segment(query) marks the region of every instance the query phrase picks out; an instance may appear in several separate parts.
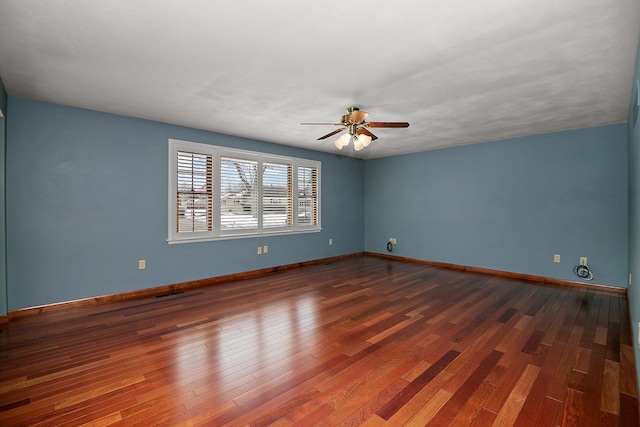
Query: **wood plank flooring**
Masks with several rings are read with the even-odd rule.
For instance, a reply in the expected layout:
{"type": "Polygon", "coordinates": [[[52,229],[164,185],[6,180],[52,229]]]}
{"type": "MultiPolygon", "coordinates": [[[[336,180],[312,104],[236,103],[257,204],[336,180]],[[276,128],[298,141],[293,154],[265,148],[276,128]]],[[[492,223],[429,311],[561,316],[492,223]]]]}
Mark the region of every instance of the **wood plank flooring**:
{"type": "Polygon", "coordinates": [[[12,320],[0,329],[0,425],[175,426],[191,425],[268,426],[638,426],[638,402],[633,351],[626,297],[620,294],[577,288],[544,286],[521,281],[363,256],[159,298],[130,301],[12,320]]]}

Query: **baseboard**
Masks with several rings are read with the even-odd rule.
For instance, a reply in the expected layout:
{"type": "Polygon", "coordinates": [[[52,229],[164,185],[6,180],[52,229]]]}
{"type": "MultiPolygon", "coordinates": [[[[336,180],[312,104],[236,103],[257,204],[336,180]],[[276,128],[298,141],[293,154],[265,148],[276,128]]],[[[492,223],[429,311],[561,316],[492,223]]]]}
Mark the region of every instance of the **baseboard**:
{"type": "Polygon", "coordinates": [[[365,255],[397,261],[414,263],[437,267],[505,277],[533,282],[562,286],[580,287],[622,294],[626,294],[628,289],[617,287],[524,274],[432,261],[372,252],[361,252],[301,262],[238,273],[173,284],[114,294],[25,308],[9,311],[6,316],[0,316],[0,324],[5,323],[12,319],[33,316],[51,312],[98,305],[153,297],[157,295],[169,294],[228,282],[253,278],[264,276],[302,267],[338,261],[365,255]]]}
{"type": "Polygon", "coordinates": [[[457,270],[498,276],[534,282],[561,286],[578,287],[584,287],[597,290],[622,294],[627,295],[627,289],[625,288],[575,281],[518,273],[475,267],[447,263],[435,261],[422,260],[394,255],[370,252],[364,252],[365,255],[399,261],[415,263],[437,267],[457,270]]]}
{"type": "Polygon", "coordinates": [[[301,267],[339,261],[345,259],[362,256],[363,252],[355,253],[277,266],[197,280],[184,282],[109,295],[101,296],[31,307],[9,311],[6,319],[14,319],[33,316],[51,312],[98,305],[146,298],[204,287],[228,282],[253,278],[269,275],[301,267]]]}

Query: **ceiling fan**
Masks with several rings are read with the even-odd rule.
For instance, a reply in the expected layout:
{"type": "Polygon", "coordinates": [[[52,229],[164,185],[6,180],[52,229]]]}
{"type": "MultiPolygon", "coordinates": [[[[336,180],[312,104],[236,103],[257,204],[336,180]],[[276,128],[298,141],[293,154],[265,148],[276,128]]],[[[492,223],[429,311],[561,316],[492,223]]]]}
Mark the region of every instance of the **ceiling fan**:
{"type": "Polygon", "coordinates": [[[369,128],[404,128],[409,127],[409,122],[366,122],[368,113],[361,111],[356,107],[349,107],[346,114],[341,117],[340,123],[300,123],[303,125],[328,125],[339,126],[343,127],[318,138],[319,141],[342,132],[347,129],[348,133],[341,136],[333,143],[337,148],[341,149],[347,146],[353,137],[355,151],[359,151],[368,146],[370,142],[378,138],[367,129],[369,128]]]}

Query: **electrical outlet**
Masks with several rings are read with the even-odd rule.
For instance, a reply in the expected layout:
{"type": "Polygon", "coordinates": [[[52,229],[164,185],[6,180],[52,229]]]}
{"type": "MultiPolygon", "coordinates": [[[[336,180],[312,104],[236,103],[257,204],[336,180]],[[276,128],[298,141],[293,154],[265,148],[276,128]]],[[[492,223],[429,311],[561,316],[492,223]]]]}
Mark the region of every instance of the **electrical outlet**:
{"type": "Polygon", "coordinates": [[[260,245],[257,249],[257,255],[261,255],[262,253],[262,248],[260,245]]]}
{"type": "Polygon", "coordinates": [[[269,246],[265,245],[263,247],[263,254],[267,254],[268,252],[268,247],[269,246]]]}
{"type": "Polygon", "coordinates": [[[585,266],[587,265],[587,257],[580,257],[580,265],[585,266]]]}
{"type": "Polygon", "coordinates": [[[330,238],[329,241],[329,245],[332,245],[332,238],[330,238]]]}
{"type": "Polygon", "coordinates": [[[554,254],[554,263],[560,263],[560,255],[558,254],[554,254]]]}
{"type": "Polygon", "coordinates": [[[398,244],[397,243],[397,239],[395,238],[389,238],[389,242],[394,245],[398,244]]]}
{"type": "Polygon", "coordinates": [[[139,270],[143,270],[146,269],[146,260],[142,259],[138,261],[138,266],[139,270]]]}

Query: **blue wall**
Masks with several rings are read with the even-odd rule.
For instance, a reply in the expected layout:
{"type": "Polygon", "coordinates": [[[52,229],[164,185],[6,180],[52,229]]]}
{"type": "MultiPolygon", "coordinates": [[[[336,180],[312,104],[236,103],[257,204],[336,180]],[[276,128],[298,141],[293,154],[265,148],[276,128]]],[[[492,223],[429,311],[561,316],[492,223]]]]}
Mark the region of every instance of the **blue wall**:
{"type": "Polygon", "coordinates": [[[0,79],[0,109],[5,117],[0,119],[0,316],[6,315],[8,310],[7,300],[6,251],[5,204],[5,161],[7,106],[7,95],[5,89],[0,79]]]}
{"type": "Polygon", "coordinates": [[[561,279],[578,280],[571,270],[585,255],[595,276],[593,283],[623,287],[627,287],[628,209],[628,141],[626,124],[601,127],[438,150],[367,161],[365,165],[365,251],[385,253],[387,239],[394,236],[398,242],[393,254],[408,257],[561,279]],[[561,254],[561,264],[553,263],[554,254],[561,254]]]}
{"type": "MultiPolygon", "coordinates": [[[[629,232],[629,270],[632,275],[632,282],[628,290],[628,297],[633,333],[633,337],[639,337],[638,322],[640,322],[640,116],[634,127],[633,118],[633,103],[635,99],[635,88],[634,86],[629,115],[628,125],[629,139],[629,169],[630,173],[629,196],[630,211],[629,232]]],[[[640,385],[640,348],[635,344],[636,367],[638,375],[638,382],[640,385]]],[[[640,79],[640,42],[637,57],[634,84],[640,79]]],[[[633,338],[632,342],[637,343],[637,339],[633,338]]]]}
{"type": "Polygon", "coordinates": [[[9,97],[10,118],[7,125],[7,185],[8,305],[10,310],[101,295],[105,295],[362,251],[363,233],[363,162],[359,160],[142,120],[9,97]],[[179,139],[322,161],[321,195],[323,232],[319,233],[254,238],[174,245],[167,244],[168,138],[179,139]],[[269,245],[269,253],[258,256],[255,251],[259,245],[269,245]],[[138,259],[147,259],[146,270],[138,270],[138,259]],[[333,238],[333,246],[328,245],[328,238],[333,238]]]}
{"type": "Polygon", "coordinates": [[[571,271],[580,256],[587,256],[598,284],[626,287],[628,266],[629,231],[628,130],[623,124],[364,161],[142,120],[8,97],[11,116],[7,123],[6,201],[8,310],[132,290],[362,251],[386,253],[387,238],[397,237],[396,255],[578,281],[571,271]],[[175,245],[167,245],[167,141],[171,138],[322,160],[322,233],[266,237],[175,245]],[[258,245],[270,245],[269,255],[256,256],[258,245]],[[137,270],[137,259],[147,259],[147,270],[137,270]],[[561,264],[552,263],[554,252],[562,255],[561,264]]]}

